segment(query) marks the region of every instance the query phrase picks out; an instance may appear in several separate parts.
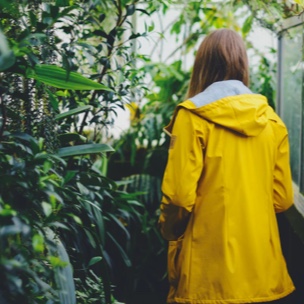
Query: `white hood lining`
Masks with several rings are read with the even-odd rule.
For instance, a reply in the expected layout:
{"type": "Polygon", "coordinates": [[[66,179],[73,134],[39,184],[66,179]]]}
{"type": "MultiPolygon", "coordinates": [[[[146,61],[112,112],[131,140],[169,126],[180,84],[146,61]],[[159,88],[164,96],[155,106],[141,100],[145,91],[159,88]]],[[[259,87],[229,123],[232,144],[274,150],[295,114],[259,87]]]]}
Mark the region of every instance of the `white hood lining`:
{"type": "Polygon", "coordinates": [[[221,99],[226,97],[231,96],[246,94],[253,94],[251,90],[240,81],[238,80],[226,80],[222,81],[216,82],[207,87],[204,91],[198,94],[193,97],[189,98],[197,107],[201,107],[221,99]]]}

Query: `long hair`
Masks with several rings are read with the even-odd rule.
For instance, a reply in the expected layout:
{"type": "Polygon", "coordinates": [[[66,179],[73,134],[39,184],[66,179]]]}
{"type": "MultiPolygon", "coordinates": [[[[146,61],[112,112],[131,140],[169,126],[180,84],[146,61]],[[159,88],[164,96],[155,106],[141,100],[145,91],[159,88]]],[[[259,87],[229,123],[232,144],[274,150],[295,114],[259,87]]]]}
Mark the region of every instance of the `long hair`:
{"type": "Polygon", "coordinates": [[[228,29],[221,29],[213,32],[207,36],[205,38],[198,49],[189,85],[187,97],[189,98],[201,92],[214,82],[233,79],[242,81],[247,87],[249,83],[249,74],[248,59],[244,42],[239,34],[232,30],[228,29]]]}

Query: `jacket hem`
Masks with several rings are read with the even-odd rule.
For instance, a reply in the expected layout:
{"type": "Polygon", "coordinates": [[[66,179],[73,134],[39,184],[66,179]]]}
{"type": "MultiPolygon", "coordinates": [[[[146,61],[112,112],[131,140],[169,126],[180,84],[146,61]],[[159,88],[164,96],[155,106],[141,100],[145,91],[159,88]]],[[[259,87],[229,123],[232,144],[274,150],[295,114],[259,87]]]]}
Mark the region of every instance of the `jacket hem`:
{"type": "Polygon", "coordinates": [[[292,293],[295,289],[294,285],[293,287],[284,292],[283,293],[274,295],[269,297],[265,297],[246,299],[225,299],[203,300],[195,299],[183,298],[179,298],[175,297],[174,299],[167,300],[167,304],[179,303],[182,304],[235,304],[242,304],[253,303],[268,302],[276,300],[283,298],[292,293]]]}

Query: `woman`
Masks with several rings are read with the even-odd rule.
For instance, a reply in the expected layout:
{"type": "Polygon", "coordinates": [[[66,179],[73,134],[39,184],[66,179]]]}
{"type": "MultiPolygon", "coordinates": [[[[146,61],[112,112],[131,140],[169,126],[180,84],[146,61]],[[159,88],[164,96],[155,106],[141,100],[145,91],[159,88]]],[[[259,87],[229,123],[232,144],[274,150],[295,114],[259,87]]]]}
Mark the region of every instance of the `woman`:
{"type": "Polygon", "coordinates": [[[247,87],[249,79],[248,62],[245,46],[240,36],[232,30],[222,29],[209,34],[201,44],[197,53],[188,92],[188,99],[177,106],[171,122],[166,130],[171,136],[169,155],[162,186],[163,197],[161,206],[160,225],[163,237],[169,241],[168,264],[168,273],[170,288],[167,303],[252,303],[273,301],[284,297],[294,290],[282,253],[275,213],[285,211],[293,204],[292,182],[289,164],[289,152],[288,135],[285,125],[268,104],[264,96],[252,93],[247,87]]]}

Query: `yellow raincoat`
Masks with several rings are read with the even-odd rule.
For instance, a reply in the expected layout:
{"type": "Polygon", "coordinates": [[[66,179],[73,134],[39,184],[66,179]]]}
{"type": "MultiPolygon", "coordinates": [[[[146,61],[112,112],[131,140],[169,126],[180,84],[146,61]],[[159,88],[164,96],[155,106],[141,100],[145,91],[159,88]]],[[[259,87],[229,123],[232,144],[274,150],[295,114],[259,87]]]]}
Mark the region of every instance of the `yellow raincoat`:
{"type": "Polygon", "coordinates": [[[232,80],[214,84],[205,92],[192,99],[181,103],[177,108],[170,124],[166,129],[171,136],[169,155],[162,186],[163,195],[159,222],[163,236],[169,241],[168,260],[168,278],[171,286],[167,303],[248,303],[270,301],[284,297],[293,291],[294,287],[287,270],[281,248],[275,212],[283,212],[293,204],[292,182],[289,164],[289,147],[286,127],[268,104],[264,96],[252,93],[240,82],[232,80]]]}

